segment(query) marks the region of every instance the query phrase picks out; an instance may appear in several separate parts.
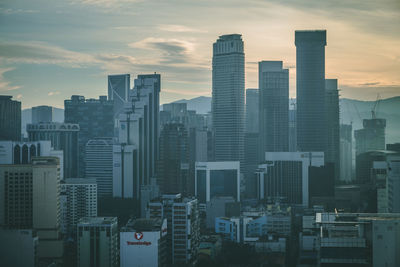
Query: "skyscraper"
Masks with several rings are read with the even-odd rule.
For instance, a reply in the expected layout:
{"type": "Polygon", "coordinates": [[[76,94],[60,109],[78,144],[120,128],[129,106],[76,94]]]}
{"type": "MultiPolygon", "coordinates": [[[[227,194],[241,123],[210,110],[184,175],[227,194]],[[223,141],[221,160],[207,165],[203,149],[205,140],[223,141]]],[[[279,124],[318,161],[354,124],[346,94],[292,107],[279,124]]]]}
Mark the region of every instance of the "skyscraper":
{"type": "Polygon", "coordinates": [[[65,100],[64,105],[65,123],[78,123],[80,128],[78,144],[79,142],[79,171],[78,175],[80,178],[84,177],[86,164],[85,155],[85,147],[88,140],[98,137],[114,137],[114,129],[113,110],[114,106],[112,101],[107,100],[107,96],[100,96],[99,99],[87,99],[83,96],[73,95],[70,100],[65,100]]]}
{"type": "Polygon", "coordinates": [[[160,74],[150,74],[148,75],[139,75],[135,82],[134,89],[130,91],[129,100],[119,118],[117,122],[118,130],[118,144],[114,145],[113,150],[113,196],[125,198],[140,198],[140,187],[143,185],[149,185],[151,180],[155,174],[155,166],[158,155],[159,123],[159,96],[161,85],[161,78],[160,74]]]}
{"type": "Polygon", "coordinates": [[[86,161],[85,178],[92,178],[96,180],[97,186],[97,190],[99,197],[112,196],[113,174],[113,142],[111,137],[106,138],[97,138],[89,140],[86,145],[86,161]]]}
{"type": "Polygon", "coordinates": [[[212,74],[212,112],[213,128],[215,135],[215,161],[243,161],[244,157],[244,90],[245,83],[244,62],[244,45],[240,34],[232,34],[228,35],[222,35],[213,45],[212,74]]]}
{"type": "Polygon", "coordinates": [[[300,151],[325,151],[326,143],[325,102],[325,57],[326,35],[326,30],[317,30],[313,31],[295,31],[296,56],[297,92],[297,146],[300,151]]]}
{"type": "Polygon", "coordinates": [[[118,118],[118,115],[123,111],[124,105],[127,102],[130,88],[130,75],[128,74],[122,74],[118,75],[108,75],[108,100],[114,101],[113,102],[113,104],[114,124],[118,118]]]}
{"type": "Polygon", "coordinates": [[[189,190],[189,183],[188,179],[189,173],[189,161],[188,138],[188,134],[184,125],[180,123],[169,123],[163,126],[160,136],[160,154],[157,171],[158,184],[160,187],[161,193],[181,193],[187,195],[189,190]]]}
{"type": "Polygon", "coordinates": [[[247,89],[246,92],[246,133],[258,133],[259,131],[259,90],[257,89],[247,89]]]}
{"type": "Polygon", "coordinates": [[[282,61],[261,61],[259,64],[259,92],[260,96],[259,105],[259,116],[260,138],[259,146],[261,150],[260,159],[263,160],[266,151],[273,152],[281,152],[288,151],[289,147],[289,70],[282,68],[282,61]]]}
{"type": "Polygon", "coordinates": [[[347,125],[345,124],[341,124],[340,127],[340,165],[339,163],[340,169],[340,174],[339,179],[343,181],[350,182],[352,179],[352,161],[353,163],[352,156],[352,124],[347,125]]]}
{"type": "MultiPolygon", "coordinates": [[[[47,140],[51,141],[51,145],[54,149],[63,151],[63,176],[67,178],[74,178],[78,177],[80,165],[79,156],[79,146],[78,139],[80,131],[80,128],[78,124],[69,123],[49,122],[41,122],[43,123],[31,124],[27,124],[27,129],[29,141],[33,142],[47,140]]],[[[44,155],[38,152],[38,155],[44,155]]]]}
{"type": "Polygon", "coordinates": [[[325,158],[325,162],[334,163],[334,173],[335,181],[339,179],[340,170],[339,166],[340,162],[340,133],[339,110],[339,101],[338,86],[337,79],[325,79],[325,104],[326,126],[326,139],[325,158]]]}
{"type": "Polygon", "coordinates": [[[53,107],[43,105],[41,106],[32,107],[32,123],[47,122],[52,122],[53,118],[53,107]]]}
{"type": "Polygon", "coordinates": [[[354,135],[356,144],[356,156],[362,153],[372,150],[385,150],[385,137],[386,119],[376,118],[370,119],[363,119],[363,128],[354,131],[354,135]]]}
{"type": "Polygon", "coordinates": [[[21,141],[21,102],[13,100],[11,96],[0,95],[0,140],[9,141],[7,140],[14,141],[21,141]]]}

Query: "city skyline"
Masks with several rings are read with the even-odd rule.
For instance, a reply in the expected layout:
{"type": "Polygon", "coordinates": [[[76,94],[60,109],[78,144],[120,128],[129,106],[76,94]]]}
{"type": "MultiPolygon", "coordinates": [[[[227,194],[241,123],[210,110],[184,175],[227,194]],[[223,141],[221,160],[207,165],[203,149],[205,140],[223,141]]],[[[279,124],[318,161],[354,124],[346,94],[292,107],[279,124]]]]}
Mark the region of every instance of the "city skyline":
{"type": "Polygon", "coordinates": [[[59,2],[42,0],[38,2],[21,1],[17,3],[6,1],[0,5],[0,33],[3,37],[0,43],[0,93],[13,96],[17,100],[22,101],[23,108],[41,105],[63,106],[63,101],[75,93],[90,98],[96,98],[100,95],[107,95],[107,75],[129,73],[133,75],[156,72],[164,76],[164,89],[161,95],[161,104],[180,99],[211,95],[211,45],[219,35],[235,33],[242,34],[245,45],[245,88],[257,88],[257,62],[264,60],[281,60],[285,63],[283,67],[289,69],[290,98],[295,96],[296,86],[294,31],[306,29],[326,29],[328,33],[326,51],[326,78],[338,78],[341,97],[374,100],[378,92],[384,98],[398,95],[400,88],[400,79],[397,74],[400,69],[400,53],[397,48],[400,43],[400,4],[393,0],[377,3],[373,1],[336,1],[332,4],[309,1],[290,1],[284,4],[274,1],[266,2],[255,0],[244,3],[237,1],[202,2],[195,3],[176,1],[175,5],[157,1],[74,0],[59,2]],[[206,20],[202,14],[207,14],[206,20]]]}

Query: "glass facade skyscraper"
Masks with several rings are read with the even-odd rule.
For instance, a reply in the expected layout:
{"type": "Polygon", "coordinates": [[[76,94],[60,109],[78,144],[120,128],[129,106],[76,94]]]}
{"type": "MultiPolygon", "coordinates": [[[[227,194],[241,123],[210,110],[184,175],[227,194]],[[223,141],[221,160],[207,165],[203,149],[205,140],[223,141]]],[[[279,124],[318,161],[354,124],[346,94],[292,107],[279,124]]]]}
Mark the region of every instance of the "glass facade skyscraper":
{"type": "Polygon", "coordinates": [[[245,117],[244,110],[244,91],[245,83],[244,60],[244,53],[243,42],[240,34],[222,35],[213,45],[212,74],[212,112],[213,128],[215,136],[215,161],[243,161],[244,157],[244,121],[245,117]]]}
{"type": "Polygon", "coordinates": [[[317,30],[313,31],[295,31],[296,58],[296,77],[297,81],[296,85],[297,93],[297,148],[301,151],[325,151],[326,143],[325,96],[325,60],[326,30],[317,30]]]}
{"type": "Polygon", "coordinates": [[[282,68],[282,61],[261,61],[259,64],[259,92],[260,96],[259,105],[259,110],[260,140],[259,146],[261,150],[260,159],[263,160],[264,153],[267,151],[274,152],[281,152],[288,151],[289,147],[289,70],[282,68]]]}

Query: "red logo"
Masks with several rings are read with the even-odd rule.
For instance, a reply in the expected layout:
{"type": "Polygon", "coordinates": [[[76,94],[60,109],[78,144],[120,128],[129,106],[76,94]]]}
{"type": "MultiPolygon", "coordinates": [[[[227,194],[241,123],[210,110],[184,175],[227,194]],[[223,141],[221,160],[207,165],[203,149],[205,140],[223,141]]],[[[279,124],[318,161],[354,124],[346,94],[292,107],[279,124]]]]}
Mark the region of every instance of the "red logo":
{"type": "Polygon", "coordinates": [[[143,237],[143,233],[141,232],[135,232],[135,234],[134,235],[136,240],[141,240],[143,237]]]}

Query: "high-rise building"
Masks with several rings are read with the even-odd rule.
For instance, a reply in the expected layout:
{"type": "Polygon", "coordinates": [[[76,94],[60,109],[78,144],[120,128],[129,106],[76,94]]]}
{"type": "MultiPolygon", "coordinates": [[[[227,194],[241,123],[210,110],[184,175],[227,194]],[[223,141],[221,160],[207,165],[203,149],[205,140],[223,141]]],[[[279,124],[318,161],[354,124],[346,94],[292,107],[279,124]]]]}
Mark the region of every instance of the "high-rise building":
{"type": "Polygon", "coordinates": [[[260,154],[260,159],[263,160],[263,157],[266,151],[275,152],[284,152],[289,150],[289,70],[282,67],[282,61],[261,61],[259,64],[259,92],[260,96],[259,105],[259,122],[260,132],[259,136],[260,140],[259,144],[260,154]]]}
{"type": "Polygon", "coordinates": [[[32,123],[34,124],[42,122],[52,122],[53,120],[53,107],[44,105],[40,106],[32,107],[32,123]]]}
{"type": "Polygon", "coordinates": [[[38,238],[34,230],[30,229],[5,229],[0,228],[0,234],[1,238],[0,247],[0,254],[1,264],[4,266],[14,266],[33,267],[38,266],[37,250],[38,242],[38,238]]]}
{"type": "Polygon", "coordinates": [[[388,207],[388,211],[392,213],[400,213],[400,156],[398,155],[396,156],[388,156],[387,161],[388,166],[387,169],[387,187],[388,207]]]}
{"type": "Polygon", "coordinates": [[[257,89],[247,89],[246,92],[246,127],[245,132],[248,133],[258,133],[259,131],[259,90],[257,89]]]}
{"type": "Polygon", "coordinates": [[[317,30],[313,31],[295,31],[296,58],[296,71],[297,123],[297,147],[299,151],[326,151],[326,145],[325,96],[325,60],[326,30],[317,30]]]}
{"type": "Polygon", "coordinates": [[[60,178],[63,179],[63,150],[54,150],[52,146],[50,141],[19,142],[7,141],[0,141],[0,164],[30,164],[33,157],[40,156],[51,156],[58,157],[60,161],[60,178]]]}
{"type": "Polygon", "coordinates": [[[339,163],[340,168],[340,172],[339,179],[342,181],[350,182],[352,179],[352,162],[353,164],[352,155],[352,124],[346,125],[348,124],[341,124],[340,127],[340,165],[339,163]]]}
{"type": "Polygon", "coordinates": [[[0,165],[0,187],[2,190],[1,195],[6,197],[0,199],[0,224],[7,227],[20,229],[25,228],[34,229],[39,238],[39,242],[37,254],[40,261],[50,263],[48,262],[60,261],[63,255],[63,245],[59,229],[60,227],[60,198],[59,200],[60,172],[59,159],[55,157],[32,157],[31,164],[17,165],[0,165]]]}
{"type": "Polygon", "coordinates": [[[204,204],[210,201],[214,197],[218,197],[222,196],[229,197],[233,197],[236,201],[240,201],[241,186],[240,175],[240,162],[236,161],[229,162],[196,162],[195,177],[195,193],[200,203],[204,204]]]}
{"type": "Polygon", "coordinates": [[[400,245],[400,214],[361,213],[316,213],[316,223],[318,230],[317,251],[319,251],[318,256],[318,265],[322,267],[329,266],[398,266],[400,263],[400,254],[397,252],[400,245]]]}
{"type": "Polygon", "coordinates": [[[67,178],[76,177],[79,175],[78,169],[80,168],[79,153],[79,145],[78,140],[80,132],[80,128],[78,124],[68,123],[50,122],[45,123],[31,124],[27,125],[28,138],[30,142],[36,141],[40,141],[47,140],[51,141],[51,145],[54,149],[63,151],[63,176],[67,178]]]}
{"type": "Polygon", "coordinates": [[[109,100],[113,101],[113,105],[114,123],[116,126],[119,114],[123,111],[124,106],[128,99],[130,87],[130,75],[128,74],[121,74],[119,75],[108,75],[108,100],[109,100]]]}
{"type": "Polygon", "coordinates": [[[291,104],[295,107],[292,109],[289,109],[289,151],[292,152],[296,152],[297,150],[297,137],[296,116],[297,111],[294,104],[291,104]]]}
{"type": "Polygon", "coordinates": [[[13,101],[11,96],[0,95],[0,140],[4,140],[19,141],[21,140],[21,102],[14,100],[13,101]]]}
{"type": "Polygon", "coordinates": [[[86,143],[91,139],[98,137],[114,137],[114,118],[113,120],[114,105],[113,101],[107,100],[107,96],[100,96],[99,99],[87,99],[83,96],[73,95],[70,100],[64,100],[64,117],[65,123],[70,123],[79,124],[79,128],[80,128],[78,141],[79,149],[79,173],[74,177],[84,177],[86,165],[85,153],[86,143]]]}
{"type": "Polygon", "coordinates": [[[85,157],[86,159],[85,178],[90,178],[95,180],[97,184],[97,188],[98,196],[101,197],[112,196],[113,192],[112,188],[113,184],[113,141],[111,137],[99,138],[91,139],[87,142],[85,151],[86,155],[85,157]]]}
{"type": "Polygon", "coordinates": [[[335,180],[339,180],[340,170],[340,133],[339,110],[339,97],[338,90],[337,79],[325,79],[325,104],[326,126],[326,147],[324,151],[325,163],[334,163],[334,174],[335,180]]]}
{"type": "Polygon", "coordinates": [[[77,227],[77,239],[78,243],[77,250],[78,259],[77,266],[80,267],[90,266],[107,267],[115,267],[119,266],[118,261],[118,238],[119,234],[118,227],[118,221],[116,217],[86,217],[79,220],[77,227]]]}
{"type": "Polygon", "coordinates": [[[140,218],[142,219],[129,220],[125,227],[122,227],[120,233],[120,267],[129,267],[150,266],[161,267],[165,266],[167,257],[166,252],[166,237],[168,229],[167,226],[167,219],[148,219],[140,218]]]}
{"type": "Polygon", "coordinates": [[[171,123],[164,125],[160,135],[160,141],[158,166],[157,174],[158,184],[162,193],[166,194],[171,193],[180,193],[187,195],[189,191],[189,161],[188,138],[188,134],[184,125],[180,123],[171,123]]]}
{"type": "Polygon", "coordinates": [[[61,226],[62,232],[68,234],[75,233],[77,224],[80,219],[84,217],[97,217],[97,187],[96,180],[92,179],[74,178],[69,178],[64,181],[66,182],[61,183],[60,195],[61,203],[61,226]]]}
{"type": "Polygon", "coordinates": [[[245,121],[244,98],[245,76],[244,53],[244,45],[240,34],[232,34],[228,35],[222,35],[213,45],[212,74],[212,122],[215,138],[215,161],[243,161],[244,157],[244,126],[245,121]]]}
{"type": "Polygon", "coordinates": [[[151,178],[155,178],[155,169],[156,159],[158,159],[159,147],[158,143],[159,139],[159,96],[161,85],[161,76],[158,74],[150,74],[148,75],[138,75],[134,82],[134,89],[130,91],[129,100],[125,107],[123,112],[119,115],[118,124],[118,144],[114,145],[113,151],[113,196],[116,197],[140,199],[140,186],[150,184],[151,178]]]}
{"type": "Polygon", "coordinates": [[[168,230],[167,231],[167,264],[172,264],[176,265],[183,264],[196,264],[199,247],[200,227],[200,223],[197,199],[191,198],[182,198],[180,194],[175,195],[163,195],[160,199],[155,199],[149,203],[148,210],[149,210],[148,217],[151,219],[167,219],[168,230]]]}
{"type": "Polygon", "coordinates": [[[245,157],[243,167],[244,165],[244,179],[245,186],[244,190],[248,198],[253,198],[255,194],[255,190],[254,186],[255,182],[255,177],[254,173],[257,168],[260,161],[259,154],[260,150],[259,141],[260,141],[259,137],[259,133],[245,133],[245,144],[244,153],[245,157]]]}
{"type": "Polygon", "coordinates": [[[320,167],[324,165],[324,156],[323,152],[265,152],[265,164],[259,165],[259,169],[257,171],[257,197],[260,199],[264,199],[272,201],[279,201],[291,204],[300,204],[307,207],[309,204],[309,167],[311,166],[320,167]]]}
{"type": "Polygon", "coordinates": [[[354,131],[354,135],[356,144],[356,156],[362,153],[373,150],[385,150],[385,137],[386,119],[373,118],[371,119],[363,119],[363,128],[354,131]]]}

